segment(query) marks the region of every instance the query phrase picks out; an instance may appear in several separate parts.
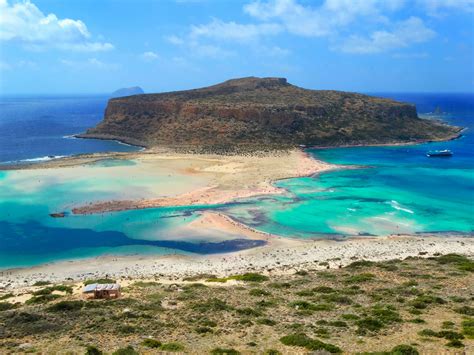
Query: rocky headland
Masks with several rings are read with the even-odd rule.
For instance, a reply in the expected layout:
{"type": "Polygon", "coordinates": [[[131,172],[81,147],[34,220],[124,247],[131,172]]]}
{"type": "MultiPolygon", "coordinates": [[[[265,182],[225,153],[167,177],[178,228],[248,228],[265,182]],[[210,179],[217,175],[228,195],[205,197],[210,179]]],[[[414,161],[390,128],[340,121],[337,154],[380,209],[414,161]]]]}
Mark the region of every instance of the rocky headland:
{"type": "Polygon", "coordinates": [[[229,151],[252,149],[270,149],[300,145],[311,146],[328,146],[412,143],[450,139],[459,135],[460,129],[431,120],[418,118],[416,106],[388,99],[353,93],[325,90],[310,90],[291,85],[283,78],[262,78],[250,77],[230,80],[217,85],[192,90],[133,96],[111,99],[108,104],[103,122],[79,136],[86,138],[116,139],[148,147],[161,146],[184,148],[188,150],[229,151]]]}

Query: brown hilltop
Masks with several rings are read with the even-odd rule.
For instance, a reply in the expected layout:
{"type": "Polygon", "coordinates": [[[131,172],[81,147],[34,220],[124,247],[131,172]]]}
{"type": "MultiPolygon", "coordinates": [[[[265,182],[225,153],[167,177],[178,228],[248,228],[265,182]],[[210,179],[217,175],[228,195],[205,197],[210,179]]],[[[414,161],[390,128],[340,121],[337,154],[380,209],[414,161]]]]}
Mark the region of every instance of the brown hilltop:
{"type": "Polygon", "coordinates": [[[459,129],[419,118],[415,106],[393,100],[346,92],[304,89],[290,84],[283,78],[249,78],[234,79],[212,86],[198,89],[165,93],[140,95],[111,99],[108,104],[103,121],[81,137],[119,139],[130,143],[148,146],[162,145],[167,146],[184,146],[217,149],[230,149],[246,147],[261,147],[292,146],[300,144],[326,146],[369,144],[404,143],[452,138],[458,134],[459,129]]]}

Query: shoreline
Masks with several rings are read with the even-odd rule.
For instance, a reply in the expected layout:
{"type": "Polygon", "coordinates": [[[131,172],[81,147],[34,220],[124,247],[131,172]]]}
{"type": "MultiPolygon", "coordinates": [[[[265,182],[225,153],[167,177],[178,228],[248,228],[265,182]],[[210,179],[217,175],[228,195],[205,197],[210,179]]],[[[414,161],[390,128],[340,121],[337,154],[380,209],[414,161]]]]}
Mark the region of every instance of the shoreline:
{"type": "MultiPolygon", "coordinates": [[[[207,273],[214,273],[220,276],[253,271],[281,274],[292,272],[301,267],[327,268],[322,263],[329,263],[329,267],[341,267],[357,259],[380,261],[401,257],[432,256],[437,253],[457,253],[474,257],[474,237],[453,235],[448,232],[440,234],[372,236],[349,237],[342,240],[288,238],[256,230],[220,213],[203,212],[201,217],[206,225],[225,231],[233,231],[245,238],[265,240],[266,245],[244,250],[222,254],[186,256],[181,254],[155,255],[105,255],[97,257],[59,261],[28,267],[0,269],[0,291],[26,287],[45,278],[55,282],[76,281],[94,277],[109,276],[120,278],[144,278],[156,276],[169,280],[207,273]]],[[[272,184],[276,181],[295,177],[308,176],[333,170],[350,168],[351,166],[329,164],[312,158],[307,152],[297,149],[290,152],[281,152],[260,157],[220,156],[205,154],[180,154],[161,149],[148,149],[136,152],[98,153],[77,155],[34,164],[20,169],[52,169],[60,167],[72,168],[89,164],[105,159],[133,159],[150,161],[154,159],[169,162],[192,158],[203,165],[183,170],[188,175],[203,175],[232,176],[246,170],[241,167],[247,160],[258,167],[249,176],[261,179],[256,185],[245,186],[232,180],[223,180],[225,187],[218,193],[209,193],[217,186],[212,184],[185,194],[149,200],[108,201],[104,204],[86,205],[82,214],[107,212],[132,209],[134,204],[139,208],[186,205],[228,202],[239,198],[285,192],[272,184]],[[271,159],[281,161],[282,157],[288,157],[288,164],[272,175],[262,176],[263,172],[268,173],[265,167],[260,167],[258,163],[269,160],[269,167],[276,168],[271,159]]],[[[203,228],[202,224],[195,223],[194,227],[203,228]]],[[[243,180],[253,181],[246,175],[243,180]]]]}
{"type": "Polygon", "coordinates": [[[113,212],[129,210],[153,208],[205,205],[224,204],[231,203],[241,199],[268,195],[283,194],[286,190],[273,186],[275,182],[287,179],[311,176],[322,173],[342,169],[350,169],[354,167],[327,163],[310,157],[308,153],[303,152],[301,157],[303,166],[301,170],[287,176],[264,181],[251,188],[223,190],[219,188],[219,185],[212,185],[177,196],[152,199],[106,201],[72,208],[71,212],[75,215],[83,215],[113,212]]]}
{"type": "Polygon", "coordinates": [[[151,147],[143,144],[144,143],[139,143],[138,140],[133,139],[125,137],[121,137],[110,135],[111,136],[105,135],[95,135],[84,133],[80,133],[78,134],[74,134],[70,136],[73,137],[77,139],[88,139],[107,140],[111,140],[120,143],[144,149],[148,149],[151,147]]]}
{"type": "Polygon", "coordinates": [[[198,220],[193,223],[193,228],[205,228],[210,226],[228,232],[238,233],[244,238],[255,240],[264,240],[266,244],[258,247],[226,253],[203,255],[167,254],[163,255],[115,255],[111,254],[88,258],[56,261],[34,266],[0,269],[0,291],[16,291],[20,293],[30,289],[35,282],[40,281],[79,283],[87,279],[106,277],[116,278],[120,283],[128,280],[153,279],[163,283],[167,283],[202,274],[210,274],[222,277],[249,272],[257,272],[269,275],[285,275],[293,273],[299,269],[317,269],[340,268],[358,260],[383,261],[413,257],[431,257],[440,254],[454,253],[474,257],[474,238],[469,236],[429,234],[417,236],[413,235],[398,235],[361,237],[349,237],[342,240],[288,238],[256,230],[221,213],[203,212],[198,220]]]}
{"type": "Polygon", "coordinates": [[[373,147],[389,147],[410,146],[424,144],[438,143],[443,142],[448,142],[460,139],[464,136],[462,133],[469,128],[461,128],[459,132],[449,138],[442,139],[436,140],[424,140],[409,142],[378,143],[354,144],[331,146],[308,146],[304,149],[312,149],[316,150],[323,149],[352,148],[373,147]]]}

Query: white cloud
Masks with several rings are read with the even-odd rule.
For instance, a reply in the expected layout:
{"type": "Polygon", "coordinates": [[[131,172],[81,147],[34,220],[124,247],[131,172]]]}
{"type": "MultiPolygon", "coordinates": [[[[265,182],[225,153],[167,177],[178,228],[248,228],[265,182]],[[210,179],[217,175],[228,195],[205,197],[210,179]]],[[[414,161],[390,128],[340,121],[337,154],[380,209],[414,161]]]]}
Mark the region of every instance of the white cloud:
{"type": "Polygon", "coordinates": [[[115,70],[119,68],[119,65],[111,63],[106,63],[96,58],[90,58],[84,61],[64,59],[60,59],[59,62],[64,65],[73,69],[81,70],[86,69],[94,69],[111,70],[115,70]]]}
{"type": "MultiPolygon", "coordinates": [[[[269,38],[277,38],[281,34],[289,34],[302,37],[325,38],[329,40],[333,49],[349,53],[378,53],[406,47],[427,41],[435,36],[435,32],[426,26],[420,18],[412,17],[394,23],[391,19],[393,13],[414,4],[406,0],[323,0],[317,5],[309,1],[304,2],[297,0],[254,0],[243,7],[243,11],[254,20],[250,23],[242,23],[214,19],[207,24],[193,25],[185,37],[171,36],[165,37],[169,42],[186,49],[210,48],[209,53],[216,52],[219,47],[222,51],[231,44],[246,45],[257,54],[276,55],[286,55],[290,51],[265,41],[269,38]]],[[[463,7],[469,6],[474,0],[418,0],[417,7],[448,8],[461,7],[458,3],[463,3],[463,7]]],[[[218,54],[208,55],[218,57],[218,54]]]]}
{"type": "Polygon", "coordinates": [[[184,40],[181,38],[175,35],[170,35],[172,36],[166,36],[165,39],[170,43],[176,45],[180,45],[184,44],[184,40]]]}
{"type": "Polygon", "coordinates": [[[412,44],[424,42],[435,36],[435,32],[425,26],[423,21],[419,18],[415,17],[410,17],[409,19],[397,23],[392,31],[381,30],[373,32],[367,37],[363,37],[355,35],[351,36],[338,48],[344,52],[351,53],[365,54],[370,53],[378,53],[406,47],[412,44]]]}
{"type": "Polygon", "coordinates": [[[9,70],[13,70],[14,68],[29,69],[34,69],[38,67],[37,63],[33,61],[29,60],[22,60],[12,63],[8,63],[4,61],[0,61],[0,70],[6,71],[9,70]]]}
{"type": "Polygon", "coordinates": [[[444,15],[446,11],[453,10],[468,12],[474,12],[474,0],[417,0],[417,3],[427,11],[429,15],[435,16],[439,16],[444,15]]]}
{"type": "Polygon", "coordinates": [[[278,57],[282,57],[287,55],[291,52],[287,49],[282,48],[278,46],[272,46],[270,47],[263,47],[262,49],[262,53],[269,56],[278,57]]]}
{"type": "Polygon", "coordinates": [[[93,41],[86,25],[80,20],[75,20],[67,18],[61,20],[54,14],[45,15],[38,7],[28,0],[11,4],[6,0],[0,0],[0,41],[13,41],[21,43],[27,48],[37,50],[47,48],[55,48],[68,50],[90,52],[101,51],[105,51],[113,49],[113,44],[93,41]]]}
{"type": "MultiPolygon", "coordinates": [[[[242,24],[234,22],[225,22],[218,19],[214,19],[206,24],[191,26],[189,33],[183,37],[179,37],[175,35],[164,37],[167,41],[186,50],[190,55],[198,57],[206,57],[218,59],[222,59],[236,55],[235,49],[228,46],[238,43],[246,46],[250,46],[254,49],[258,47],[260,38],[268,36],[274,36],[283,31],[281,25],[264,23],[262,24],[242,24]]],[[[275,46],[267,48],[269,55],[283,54],[285,50],[279,47],[275,46]]]]}
{"type": "Polygon", "coordinates": [[[151,62],[157,60],[159,57],[159,55],[152,51],[147,51],[142,54],[141,57],[144,61],[151,62]]]}
{"type": "Polygon", "coordinates": [[[367,17],[374,21],[386,21],[381,11],[393,11],[399,9],[403,4],[404,0],[325,0],[319,7],[305,6],[301,5],[295,0],[271,0],[266,2],[256,1],[244,6],[244,11],[251,16],[260,20],[267,21],[272,20],[282,24],[288,32],[297,35],[312,37],[328,36],[339,31],[341,27],[346,26],[354,21],[359,17],[367,17]]]}
{"type": "Polygon", "coordinates": [[[191,52],[196,56],[213,58],[217,59],[221,59],[229,57],[235,55],[234,52],[212,44],[202,44],[198,42],[191,42],[190,45],[191,52]]]}
{"type": "Polygon", "coordinates": [[[241,24],[234,22],[224,22],[218,19],[214,19],[210,23],[203,25],[191,26],[190,38],[195,39],[204,37],[217,40],[227,40],[243,42],[255,40],[262,36],[275,35],[282,32],[283,29],[279,25],[270,23],[258,24],[241,24]]]}

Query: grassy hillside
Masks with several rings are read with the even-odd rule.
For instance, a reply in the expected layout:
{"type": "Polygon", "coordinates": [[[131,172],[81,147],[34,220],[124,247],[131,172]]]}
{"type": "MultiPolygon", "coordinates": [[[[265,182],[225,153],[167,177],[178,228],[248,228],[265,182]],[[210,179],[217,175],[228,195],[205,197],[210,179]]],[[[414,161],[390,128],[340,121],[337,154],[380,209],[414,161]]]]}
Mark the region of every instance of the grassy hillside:
{"type": "Polygon", "coordinates": [[[375,263],[366,261],[356,261],[345,268],[321,270],[325,265],[315,265],[319,270],[297,270],[292,274],[284,276],[249,274],[218,278],[213,275],[202,275],[163,284],[152,280],[133,282],[125,288],[123,298],[116,300],[83,300],[77,292],[74,285],[38,285],[25,304],[15,304],[9,301],[14,296],[5,292],[0,303],[0,353],[15,353],[23,351],[49,353],[80,353],[146,354],[170,351],[205,354],[232,354],[245,353],[268,354],[301,354],[316,350],[323,350],[330,353],[358,353],[397,354],[472,353],[474,349],[473,261],[454,254],[423,259],[414,258],[375,263]]]}

